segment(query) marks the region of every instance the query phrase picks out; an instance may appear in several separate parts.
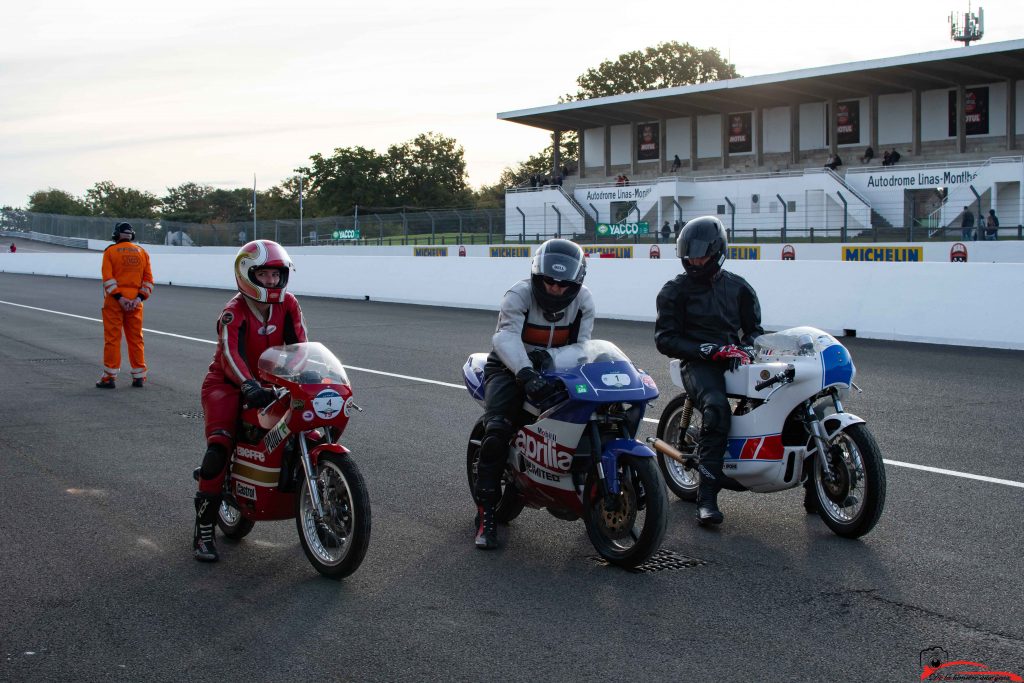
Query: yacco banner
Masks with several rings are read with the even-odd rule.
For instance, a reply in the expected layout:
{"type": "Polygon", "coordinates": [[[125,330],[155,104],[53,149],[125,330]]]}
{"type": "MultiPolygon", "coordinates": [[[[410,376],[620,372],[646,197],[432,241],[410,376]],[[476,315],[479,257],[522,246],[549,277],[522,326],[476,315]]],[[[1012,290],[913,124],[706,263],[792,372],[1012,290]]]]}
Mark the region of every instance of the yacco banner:
{"type": "Polygon", "coordinates": [[[413,256],[436,257],[448,257],[448,247],[414,247],[413,256]]]}
{"type": "Polygon", "coordinates": [[[744,153],[748,153],[752,151],[752,112],[745,112],[743,113],[735,113],[729,115],[729,131],[728,150],[730,154],[744,153]]]}
{"type": "MultiPolygon", "coordinates": [[[[964,108],[965,114],[965,125],[966,135],[987,135],[989,131],[989,87],[984,87],[966,88],[964,92],[965,98],[964,108]]],[[[956,116],[957,104],[956,91],[952,89],[949,93],[949,120],[948,133],[950,137],[956,137],[957,133],[956,116]]]]}
{"type": "Polygon", "coordinates": [[[835,116],[835,127],[837,144],[860,144],[859,100],[837,102],[835,116]]]}
{"type": "Polygon", "coordinates": [[[529,257],[531,248],[528,246],[493,246],[489,248],[489,257],[529,257]]]}
{"type": "Polygon", "coordinates": [[[638,235],[645,235],[649,234],[649,223],[645,222],[622,222],[617,224],[597,223],[595,227],[597,236],[602,237],[622,237],[638,235]]]}
{"type": "Polygon", "coordinates": [[[659,123],[644,123],[637,126],[637,159],[641,161],[648,160],[658,160],[660,147],[659,134],[659,123]]]}

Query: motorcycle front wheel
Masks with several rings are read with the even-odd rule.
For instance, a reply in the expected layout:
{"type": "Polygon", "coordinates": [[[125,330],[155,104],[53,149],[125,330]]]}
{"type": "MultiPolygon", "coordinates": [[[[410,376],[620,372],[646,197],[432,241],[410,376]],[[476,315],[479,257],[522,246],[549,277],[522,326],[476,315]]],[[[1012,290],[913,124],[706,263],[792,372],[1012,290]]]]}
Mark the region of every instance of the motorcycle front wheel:
{"type": "Polygon", "coordinates": [[[370,503],[364,479],[356,465],[348,456],[330,453],[319,456],[315,481],[324,511],[323,522],[318,524],[308,485],[304,483],[297,499],[296,522],[302,547],[307,557],[316,570],[328,578],[341,579],[353,573],[360,565],[367,550],[371,531],[370,503]]]}
{"type": "MultiPolygon", "coordinates": [[[[658,438],[668,442],[687,456],[695,454],[702,419],[699,411],[694,410],[688,427],[685,431],[680,432],[680,424],[687,396],[684,392],[667,404],[660,417],[656,433],[658,438]]],[[[660,452],[657,456],[659,467],[670,490],[680,499],[692,503],[697,500],[700,475],[696,468],[689,468],[660,452]]]]}
{"type": "MultiPolygon", "coordinates": [[[[517,517],[524,508],[524,502],[515,489],[513,474],[507,462],[500,483],[501,495],[495,510],[495,517],[498,522],[506,524],[517,517]]],[[[482,418],[474,425],[467,448],[467,475],[470,492],[475,500],[475,491],[477,476],[477,469],[480,453],[480,446],[484,433],[484,425],[482,418]]]]}
{"type": "Polygon", "coordinates": [[[667,495],[653,458],[624,455],[618,458],[617,473],[620,491],[609,499],[602,494],[600,481],[594,470],[588,475],[584,493],[584,520],[589,538],[600,556],[610,563],[629,568],[636,567],[650,558],[660,547],[667,527],[667,495]]]}
{"type": "Polygon", "coordinates": [[[886,478],[881,451],[866,425],[861,423],[851,425],[838,433],[829,442],[828,461],[834,476],[832,482],[825,479],[819,454],[815,454],[812,473],[813,485],[818,503],[818,513],[827,526],[836,534],[848,538],[857,538],[867,533],[875,526],[883,510],[886,494],[886,478]]]}

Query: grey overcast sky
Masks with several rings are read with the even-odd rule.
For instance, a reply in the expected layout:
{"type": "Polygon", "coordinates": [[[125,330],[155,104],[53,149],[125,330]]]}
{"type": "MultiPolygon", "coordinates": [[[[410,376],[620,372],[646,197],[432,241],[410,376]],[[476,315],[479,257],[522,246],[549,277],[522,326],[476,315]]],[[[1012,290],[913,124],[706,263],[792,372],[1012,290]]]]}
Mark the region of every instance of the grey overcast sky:
{"type": "MultiPolygon", "coordinates": [[[[5,4],[0,42],[0,205],[26,206],[29,193],[53,187],[79,195],[100,180],[164,195],[167,188],[189,181],[227,188],[257,186],[262,190],[279,183],[314,154],[357,145],[381,150],[431,130],[453,138],[463,145],[472,186],[496,182],[502,169],[538,151],[549,141],[543,132],[495,119],[498,112],[548,105],[576,87],[576,77],[605,59],[670,40],[717,48],[747,76],[956,47],[949,37],[948,12],[967,10],[967,0],[896,0],[752,2],[514,0],[510,2],[405,2],[179,0],[174,3],[44,0],[5,4]]],[[[1018,0],[984,1],[986,43],[1024,37],[1024,4],[1018,0]]]]}

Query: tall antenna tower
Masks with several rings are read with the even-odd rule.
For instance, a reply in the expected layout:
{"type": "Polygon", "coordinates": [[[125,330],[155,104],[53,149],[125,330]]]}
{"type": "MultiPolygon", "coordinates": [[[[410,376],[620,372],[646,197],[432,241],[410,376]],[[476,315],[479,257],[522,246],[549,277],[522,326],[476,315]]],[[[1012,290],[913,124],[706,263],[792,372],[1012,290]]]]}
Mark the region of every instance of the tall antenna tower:
{"type": "Polygon", "coordinates": [[[963,42],[965,46],[969,46],[971,42],[980,40],[984,33],[984,15],[983,8],[979,7],[977,15],[972,13],[969,3],[967,12],[961,15],[956,12],[951,12],[949,18],[951,39],[958,42],[963,42]]]}

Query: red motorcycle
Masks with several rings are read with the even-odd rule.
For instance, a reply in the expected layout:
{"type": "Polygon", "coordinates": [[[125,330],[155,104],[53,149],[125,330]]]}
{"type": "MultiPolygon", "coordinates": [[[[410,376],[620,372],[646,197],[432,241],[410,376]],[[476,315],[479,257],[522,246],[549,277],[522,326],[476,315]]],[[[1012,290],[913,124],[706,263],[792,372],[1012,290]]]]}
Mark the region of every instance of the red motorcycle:
{"type": "Polygon", "coordinates": [[[300,541],[309,561],[321,574],[337,580],[354,572],[360,566],[368,547],[371,525],[370,504],[364,478],[340,440],[352,410],[362,410],[352,402],[352,391],[342,364],[322,343],[310,342],[267,348],[258,361],[258,378],[272,386],[279,398],[263,409],[244,409],[236,446],[233,452],[217,523],[225,537],[238,540],[249,534],[257,521],[296,519],[300,541]]]}

